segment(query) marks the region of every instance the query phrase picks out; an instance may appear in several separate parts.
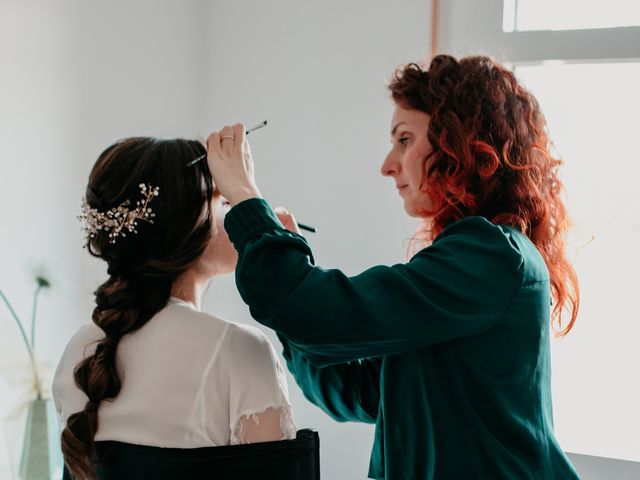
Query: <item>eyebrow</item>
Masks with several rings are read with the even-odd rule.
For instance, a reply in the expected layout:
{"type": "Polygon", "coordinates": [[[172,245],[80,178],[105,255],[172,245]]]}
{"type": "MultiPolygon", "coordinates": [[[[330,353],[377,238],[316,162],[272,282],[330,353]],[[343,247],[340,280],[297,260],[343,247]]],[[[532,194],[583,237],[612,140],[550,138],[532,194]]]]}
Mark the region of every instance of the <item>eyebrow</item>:
{"type": "Polygon", "coordinates": [[[395,134],[397,130],[400,125],[405,124],[406,126],[406,123],[402,121],[398,123],[393,127],[393,128],[390,133],[391,136],[393,137],[395,134]]]}

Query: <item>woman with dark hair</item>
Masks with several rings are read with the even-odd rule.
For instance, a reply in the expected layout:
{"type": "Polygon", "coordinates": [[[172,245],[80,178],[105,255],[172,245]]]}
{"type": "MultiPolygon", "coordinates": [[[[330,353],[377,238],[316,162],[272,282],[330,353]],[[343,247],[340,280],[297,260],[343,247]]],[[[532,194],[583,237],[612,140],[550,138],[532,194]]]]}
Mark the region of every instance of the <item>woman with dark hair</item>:
{"type": "Polygon", "coordinates": [[[286,379],[272,345],[257,328],[227,322],[200,311],[200,297],[210,277],[234,271],[237,256],[222,225],[228,204],[214,187],[206,162],[191,162],[207,152],[199,141],[132,138],[115,143],[101,154],[90,174],[83,211],[88,253],[107,262],[109,278],[96,291],[92,323],[82,327],[70,341],[59,364],[52,387],[55,403],[63,428],[62,449],[66,466],[75,478],[94,479],[95,442],[107,440],[160,447],[192,448],[295,438],[296,429],[291,415],[286,379]]]}
{"type": "Polygon", "coordinates": [[[339,421],[357,421],[377,424],[368,476],[378,479],[574,479],[579,477],[554,437],[550,377],[550,323],[560,336],[568,334],[576,319],[579,303],[578,280],[563,250],[569,221],[561,198],[560,161],[551,155],[544,117],[534,97],[505,68],[484,56],[456,58],[439,54],[426,69],[412,63],[397,71],[389,86],[395,107],[391,123],[392,148],[381,166],[381,173],[394,181],[407,213],[424,221],[418,236],[426,243],[406,264],[374,267],[350,278],[338,270],[315,267],[311,250],[287,211],[274,212],[260,194],[252,174],[252,158],[246,147],[243,126],[226,127],[208,138],[208,159],[215,183],[232,206],[225,218],[225,227],[239,255],[235,282],[255,320],[279,332],[288,366],[307,398],[339,421]],[[562,322],[563,309],[569,311],[569,320],[562,322]]]}

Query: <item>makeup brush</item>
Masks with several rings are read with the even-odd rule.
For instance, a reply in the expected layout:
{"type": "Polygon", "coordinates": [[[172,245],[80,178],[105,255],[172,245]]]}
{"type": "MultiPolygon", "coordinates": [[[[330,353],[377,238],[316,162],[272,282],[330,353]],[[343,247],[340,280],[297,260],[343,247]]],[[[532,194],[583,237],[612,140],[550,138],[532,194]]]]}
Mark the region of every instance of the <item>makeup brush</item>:
{"type": "MultiPolygon", "coordinates": [[[[265,127],[267,124],[267,120],[264,121],[247,130],[245,134],[247,135],[256,130],[265,127]]],[[[314,227],[304,224],[296,222],[298,227],[302,230],[308,231],[314,233],[317,231],[314,227]]],[[[207,154],[203,154],[185,165],[189,167],[206,158],[207,154]]]]}
{"type": "MultiPolygon", "coordinates": [[[[205,153],[186,164],[186,167],[190,167],[194,165],[198,162],[206,158],[207,154],[205,153]]],[[[262,128],[267,125],[267,120],[264,120],[264,121],[257,125],[251,128],[246,131],[246,135],[260,128],[262,128]]]]}
{"type": "Polygon", "coordinates": [[[296,222],[298,227],[302,230],[305,230],[314,233],[317,231],[316,228],[297,222],[296,222]]]}

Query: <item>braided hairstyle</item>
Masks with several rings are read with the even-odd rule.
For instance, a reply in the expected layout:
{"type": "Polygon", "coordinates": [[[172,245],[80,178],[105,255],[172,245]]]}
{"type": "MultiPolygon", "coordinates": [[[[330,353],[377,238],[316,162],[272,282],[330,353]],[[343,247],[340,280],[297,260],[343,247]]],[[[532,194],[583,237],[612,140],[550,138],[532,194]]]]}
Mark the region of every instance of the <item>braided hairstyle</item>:
{"type": "Polygon", "coordinates": [[[210,206],[215,191],[206,160],[187,167],[188,162],[207,152],[199,141],[177,139],[163,140],[142,137],[122,140],[107,148],[98,158],[90,174],[85,198],[89,207],[105,212],[127,201],[134,202],[140,197],[139,184],[145,183],[159,188],[159,195],[151,204],[155,213],[154,223],[138,222],[137,233],[118,238],[113,244],[106,231],[100,230],[86,244],[91,255],[107,262],[109,278],[94,291],[96,304],[92,316],[93,321],[106,335],[98,343],[94,354],[79,363],[74,370],[75,383],[86,395],[88,400],[83,410],[70,416],[62,433],[61,441],[65,464],[75,478],[94,479],[94,437],[98,428],[98,408],[101,401],[114,399],[120,391],[121,380],[116,363],[116,351],[121,337],[140,328],[168,303],[173,282],[201,258],[212,236],[214,221],[210,206]]]}
{"type": "Polygon", "coordinates": [[[563,187],[558,175],[558,169],[562,162],[551,154],[545,119],[537,101],[517,80],[513,73],[486,56],[473,56],[457,59],[448,55],[436,55],[425,70],[414,62],[398,69],[392,78],[389,87],[393,101],[401,107],[426,112],[430,117],[427,136],[432,149],[424,160],[422,190],[428,192],[433,202],[433,209],[421,213],[427,220],[422,237],[432,239],[448,225],[467,216],[481,215],[492,222],[515,226],[530,238],[544,259],[550,274],[552,296],[554,300],[553,319],[561,336],[569,332],[576,319],[579,306],[579,287],[576,273],[567,258],[564,249],[569,220],[561,195],[563,187]],[[563,329],[562,312],[567,303],[572,317],[563,329]]]}

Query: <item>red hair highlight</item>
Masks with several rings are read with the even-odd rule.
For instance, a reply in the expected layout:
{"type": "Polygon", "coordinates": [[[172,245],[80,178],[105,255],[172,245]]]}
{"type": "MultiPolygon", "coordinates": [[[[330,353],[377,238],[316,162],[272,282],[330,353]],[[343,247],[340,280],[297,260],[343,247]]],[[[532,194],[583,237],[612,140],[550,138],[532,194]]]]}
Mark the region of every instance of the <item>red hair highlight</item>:
{"type": "Polygon", "coordinates": [[[494,223],[514,226],[529,237],[543,257],[550,274],[551,292],[553,301],[552,322],[559,336],[567,335],[575,323],[579,307],[579,286],[577,276],[565,253],[566,234],[570,223],[561,195],[563,187],[558,175],[558,169],[562,162],[551,154],[545,119],[535,98],[516,79],[512,72],[485,56],[466,57],[458,60],[446,54],[433,57],[427,70],[414,63],[397,70],[389,86],[393,100],[402,107],[422,111],[431,116],[427,135],[433,149],[425,159],[422,190],[428,192],[433,202],[433,210],[421,214],[430,222],[425,231],[427,240],[432,240],[448,225],[468,216],[482,216],[494,223]],[[563,326],[562,316],[565,309],[570,311],[570,320],[563,326]]]}

